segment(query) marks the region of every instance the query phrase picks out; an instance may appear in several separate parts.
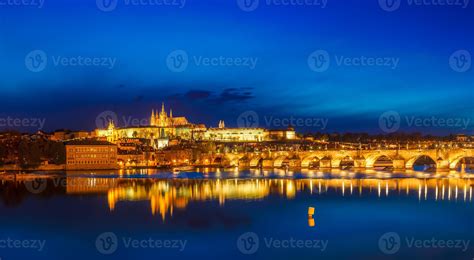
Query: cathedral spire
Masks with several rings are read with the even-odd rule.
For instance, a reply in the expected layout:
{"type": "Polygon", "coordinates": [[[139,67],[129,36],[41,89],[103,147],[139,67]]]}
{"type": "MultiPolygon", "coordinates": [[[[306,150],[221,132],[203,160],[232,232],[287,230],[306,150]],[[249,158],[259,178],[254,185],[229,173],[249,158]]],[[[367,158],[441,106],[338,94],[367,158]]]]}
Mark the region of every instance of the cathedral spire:
{"type": "Polygon", "coordinates": [[[150,120],[150,125],[153,126],[156,124],[155,116],[155,112],[153,108],[152,111],[152,112],[150,120]]]}
{"type": "Polygon", "coordinates": [[[171,108],[170,111],[169,117],[172,118],[173,117],[172,110],[171,108]]]}
{"type": "Polygon", "coordinates": [[[163,103],[162,101],[162,108],[161,112],[164,113],[165,113],[164,101],[163,103]]]}

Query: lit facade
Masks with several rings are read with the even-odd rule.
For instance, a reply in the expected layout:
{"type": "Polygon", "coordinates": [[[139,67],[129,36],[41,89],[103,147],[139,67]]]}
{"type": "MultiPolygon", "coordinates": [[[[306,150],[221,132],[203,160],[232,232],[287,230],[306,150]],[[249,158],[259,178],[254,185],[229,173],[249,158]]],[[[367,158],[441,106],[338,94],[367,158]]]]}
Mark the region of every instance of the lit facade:
{"type": "Polygon", "coordinates": [[[203,140],[211,141],[232,142],[261,142],[267,140],[268,133],[265,129],[261,128],[211,128],[206,130],[203,136],[203,140]]]}
{"type": "Polygon", "coordinates": [[[117,146],[111,143],[107,142],[88,140],[82,141],[73,141],[66,144],[66,170],[76,170],[99,169],[113,169],[117,168],[117,146]]]}
{"type": "Polygon", "coordinates": [[[98,129],[94,132],[96,137],[103,138],[112,143],[117,143],[124,139],[145,139],[150,141],[150,145],[156,149],[164,148],[169,145],[169,139],[175,139],[205,141],[228,142],[259,142],[277,140],[293,140],[297,138],[294,129],[278,130],[269,130],[262,128],[226,128],[224,121],[219,121],[219,128],[206,128],[206,126],[199,124],[193,124],[188,121],[186,117],[173,117],[172,109],[168,114],[165,110],[164,104],[163,104],[160,112],[152,110],[150,118],[149,125],[145,126],[129,127],[117,128],[113,122],[109,122],[107,129],[98,129]]]}
{"type": "Polygon", "coordinates": [[[96,137],[103,138],[112,143],[116,143],[124,139],[145,139],[149,140],[152,147],[159,149],[168,146],[169,138],[179,138],[189,140],[192,138],[192,130],[195,126],[189,123],[185,117],[173,117],[171,109],[169,115],[165,110],[164,103],[160,112],[159,113],[152,110],[148,126],[137,126],[120,128],[116,127],[114,122],[109,122],[107,129],[97,129],[95,132],[96,137]]]}

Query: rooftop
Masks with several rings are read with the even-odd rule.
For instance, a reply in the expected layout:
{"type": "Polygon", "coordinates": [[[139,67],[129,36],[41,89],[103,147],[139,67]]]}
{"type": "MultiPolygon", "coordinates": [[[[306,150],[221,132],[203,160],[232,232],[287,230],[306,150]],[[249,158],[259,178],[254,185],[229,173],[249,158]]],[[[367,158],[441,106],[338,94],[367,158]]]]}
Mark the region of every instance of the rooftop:
{"type": "Polygon", "coordinates": [[[95,146],[102,145],[106,146],[107,145],[111,146],[115,146],[115,144],[105,141],[90,139],[86,139],[84,140],[74,140],[67,142],[66,141],[66,145],[91,145],[95,146]]]}

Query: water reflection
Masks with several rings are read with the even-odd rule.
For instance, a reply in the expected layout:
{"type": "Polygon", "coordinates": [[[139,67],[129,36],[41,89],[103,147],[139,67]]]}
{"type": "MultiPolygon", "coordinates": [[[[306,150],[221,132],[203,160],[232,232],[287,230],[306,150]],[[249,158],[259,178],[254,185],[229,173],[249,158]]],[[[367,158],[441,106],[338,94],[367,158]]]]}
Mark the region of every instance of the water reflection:
{"type": "Polygon", "coordinates": [[[415,200],[428,200],[438,202],[449,201],[472,202],[472,183],[470,174],[455,172],[441,172],[429,173],[413,171],[391,172],[372,170],[358,172],[343,170],[322,171],[316,170],[289,171],[285,170],[254,170],[240,171],[236,169],[226,170],[201,169],[197,172],[180,175],[154,170],[107,172],[78,172],[52,175],[36,174],[17,176],[3,176],[0,180],[0,197],[6,206],[14,206],[22,203],[23,199],[30,196],[39,196],[45,198],[56,196],[96,195],[106,198],[105,206],[112,212],[119,210],[124,202],[148,202],[151,214],[160,215],[163,220],[172,216],[175,210],[185,210],[192,202],[216,202],[221,206],[232,200],[254,201],[263,200],[271,195],[287,200],[293,200],[299,196],[316,197],[334,196],[344,199],[366,196],[381,199],[399,196],[405,196],[415,200]],[[44,183],[31,184],[39,177],[44,183]]]}
{"type": "Polygon", "coordinates": [[[160,214],[163,220],[168,216],[172,216],[175,209],[185,209],[191,201],[217,201],[222,206],[229,200],[261,200],[271,195],[275,195],[288,199],[293,199],[299,195],[305,194],[317,196],[327,194],[347,197],[354,196],[375,196],[382,199],[392,196],[409,196],[418,197],[418,200],[455,201],[472,202],[472,186],[470,179],[418,179],[414,178],[396,179],[205,179],[195,180],[183,179],[161,180],[139,179],[114,179],[106,178],[96,179],[67,177],[67,194],[78,194],[101,193],[106,194],[110,211],[114,211],[124,201],[149,201],[152,215],[160,214]]]}

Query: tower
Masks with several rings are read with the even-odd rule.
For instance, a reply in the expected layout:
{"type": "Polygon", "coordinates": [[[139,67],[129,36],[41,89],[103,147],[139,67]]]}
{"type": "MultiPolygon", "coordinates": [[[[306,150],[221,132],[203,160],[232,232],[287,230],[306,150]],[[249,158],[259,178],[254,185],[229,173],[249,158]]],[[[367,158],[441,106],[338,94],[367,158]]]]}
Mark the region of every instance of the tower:
{"type": "Polygon", "coordinates": [[[156,121],[154,109],[152,109],[152,112],[150,120],[150,124],[151,126],[155,126],[156,125],[156,121]]]}
{"type": "Polygon", "coordinates": [[[169,121],[169,125],[172,126],[174,125],[173,120],[172,108],[171,110],[170,108],[169,121]]]}
{"type": "Polygon", "coordinates": [[[165,110],[164,103],[162,103],[162,108],[160,113],[159,114],[159,124],[157,124],[161,127],[166,127],[167,125],[167,114],[165,110]]]}
{"type": "Polygon", "coordinates": [[[114,130],[115,129],[115,125],[113,120],[109,120],[108,129],[109,130],[114,130]]]}

